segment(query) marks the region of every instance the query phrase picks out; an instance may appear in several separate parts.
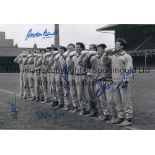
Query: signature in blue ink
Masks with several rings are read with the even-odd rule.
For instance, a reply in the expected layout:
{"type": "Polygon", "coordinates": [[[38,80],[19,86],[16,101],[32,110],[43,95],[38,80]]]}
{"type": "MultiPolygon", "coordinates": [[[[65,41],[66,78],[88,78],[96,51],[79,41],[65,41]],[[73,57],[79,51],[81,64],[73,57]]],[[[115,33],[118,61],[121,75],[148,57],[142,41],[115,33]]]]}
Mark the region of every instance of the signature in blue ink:
{"type": "MultiPolygon", "coordinates": [[[[96,96],[98,96],[98,97],[104,92],[106,92],[104,91],[110,89],[112,84],[113,84],[113,81],[110,81],[109,83],[109,80],[107,84],[107,82],[104,84],[103,85],[101,84],[101,86],[96,92],[96,96]]],[[[102,82],[101,80],[97,80],[96,83],[103,83],[102,82]]]]}
{"type": "MultiPolygon", "coordinates": [[[[128,80],[128,78],[134,75],[134,73],[132,69],[130,69],[127,73],[126,71],[123,77],[123,80],[119,82],[118,83],[116,86],[113,90],[114,91],[119,90],[122,85],[124,81],[128,80]]],[[[108,84],[104,84],[102,85],[101,83],[101,87],[96,91],[96,96],[100,96],[103,92],[106,92],[104,91],[110,89],[113,83],[113,81],[109,82],[111,83],[108,82],[108,84]]],[[[96,83],[102,82],[101,81],[101,80],[97,80],[96,83]]]]}
{"type": "Polygon", "coordinates": [[[38,32],[34,33],[32,30],[32,27],[28,32],[25,38],[25,42],[26,41],[30,38],[39,38],[40,37],[44,39],[47,38],[51,38],[59,32],[54,31],[56,32],[49,32],[47,29],[47,27],[43,32],[43,33],[38,32]]]}
{"type": "Polygon", "coordinates": [[[69,92],[69,85],[68,76],[67,65],[65,65],[64,68],[63,72],[61,76],[64,82],[64,89],[68,90],[69,92]]]}
{"type": "Polygon", "coordinates": [[[57,113],[53,111],[36,111],[35,114],[36,118],[40,120],[44,120],[49,121],[51,119],[56,119],[62,116],[64,116],[64,113],[57,113]]]}
{"type": "Polygon", "coordinates": [[[115,91],[119,90],[122,86],[122,85],[124,82],[124,81],[128,80],[128,78],[134,75],[134,73],[132,69],[130,69],[127,73],[126,71],[123,77],[123,80],[117,83],[116,87],[112,90],[115,91]]]}
{"type": "Polygon", "coordinates": [[[19,106],[16,105],[16,95],[15,93],[14,99],[11,100],[13,101],[9,102],[10,108],[10,110],[12,114],[13,118],[17,119],[18,117],[18,113],[20,110],[19,106]]]}

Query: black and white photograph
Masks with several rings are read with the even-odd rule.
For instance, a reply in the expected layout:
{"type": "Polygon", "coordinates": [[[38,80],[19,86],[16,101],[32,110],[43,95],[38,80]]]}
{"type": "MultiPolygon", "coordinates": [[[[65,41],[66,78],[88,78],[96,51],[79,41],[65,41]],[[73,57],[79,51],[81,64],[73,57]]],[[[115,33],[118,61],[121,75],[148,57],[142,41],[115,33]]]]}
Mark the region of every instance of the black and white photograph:
{"type": "Polygon", "coordinates": [[[43,0],[38,1],[32,0],[15,1],[6,0],[1,2],[0,17],[0,147],[0,154],[9,155],[75,155],[152,155],[154,151],[155,127],[155,39],[154,1],[120,0],[94,0],[89,1],[87,0],[43,0]]]}
{"type": "Polygon", "coordinates": [[[0,27],[0,129],[3,130],[155,130],[155,60],[155,24],[1,24],[0,27]]]}

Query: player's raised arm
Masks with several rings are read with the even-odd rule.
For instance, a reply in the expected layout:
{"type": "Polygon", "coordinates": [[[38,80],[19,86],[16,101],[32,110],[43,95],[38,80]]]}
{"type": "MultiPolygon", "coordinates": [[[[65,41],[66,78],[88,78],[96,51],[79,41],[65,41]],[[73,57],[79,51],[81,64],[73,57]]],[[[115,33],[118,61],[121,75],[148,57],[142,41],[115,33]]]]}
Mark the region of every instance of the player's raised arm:
{"type": "Polygon", "coordinates": [[[73,62],[74,57],[73,59],[74,56],[71,57],[70,54],[66,59],[66,63],[68,68],[75,66],[74,65],[74,60],[73,62]]]}
{"type": "Polygon", "coordinates": [[[52,55],[49,60],[48,65],[51,66],[54,64],[54,56],[52,55]]]}
{"type": "Polygon", "coordinates": [[[109,64],[111,62],[112,56],[116,53],[114,48],[109,48],[111,49],[105,49],[105,51],[101,58],[101,63],[104,65],[109,64]]]}
{"type": "Polygon", "coordinates": [[[28,57],[27,63],[29,64],[33,64],[34,62],[34,57],[30,57],[29,59],[28,57]]]}
{"type": "Polygon", "coordinates": [[[18,55],[14,60],[15,63],[17,63],[19,59],[20,57],[21,59],[21,55],[18,55]]]}
{"type": "Polygon", "coordinates": [[[47,58],[44,56],[42,60],[42,64],[46,66],[48,65],[47,58]]]}
{"type": "Polygon", "coordinates": [[[48,65],[51,66],[53,65],[55,61],[54,60],[56,55],[59,54],[59,51],[53,51],[48,61],[48,65]]]}
{"type": "Polygon", "coordinates": [[[42,65],[42,57],[39,57],[37,60],[36,65],[38,66],[42,65]]]}
{"type": "Polygon", "coordinates": [[[37,67],[37,59],[39,58],[35,57],[34,58],[34,66],[37,67]]]}
{"type": "Polygon", "coordinates": [[[23,65],[27,65],[28,63],[28,57],[29,59],[28,55],[23,61],[23,65]]]}

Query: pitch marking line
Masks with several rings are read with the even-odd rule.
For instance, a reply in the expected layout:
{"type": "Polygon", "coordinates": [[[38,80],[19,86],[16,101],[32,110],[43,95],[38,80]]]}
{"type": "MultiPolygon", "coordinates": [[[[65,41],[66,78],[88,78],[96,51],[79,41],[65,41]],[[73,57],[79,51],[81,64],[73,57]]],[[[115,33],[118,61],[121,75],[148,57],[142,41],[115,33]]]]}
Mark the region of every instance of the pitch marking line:
{"type": "MultiPolygon", "coordinates": [[[[0,91],[7,92],[5,93],[13,94],[14,92],[9,91],[1,89],[0,90],[0,91]]],[[[21,95],[16,93],[16,96],[21,97],[19,96],[21,95]]]]}

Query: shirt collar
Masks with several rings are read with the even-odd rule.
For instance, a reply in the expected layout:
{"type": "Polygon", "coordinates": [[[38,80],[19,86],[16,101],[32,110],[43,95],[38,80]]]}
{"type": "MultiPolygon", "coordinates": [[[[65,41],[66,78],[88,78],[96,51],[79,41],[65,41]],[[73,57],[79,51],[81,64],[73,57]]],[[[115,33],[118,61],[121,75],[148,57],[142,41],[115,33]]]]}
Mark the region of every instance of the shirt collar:
{"type": "Polygon", "coordinates": [[[76,57],[79,57],[81,54],[76,53],[76,57]]]}
{"type": "Polygon", "coordinates": [[[118,56],[121,56],[125,54],[126,53],[125,50],[123,51],[122,52],[118,54],[117,53],[114,55],[118,56]]]}

